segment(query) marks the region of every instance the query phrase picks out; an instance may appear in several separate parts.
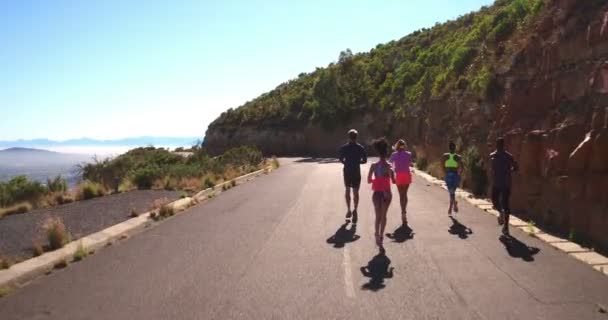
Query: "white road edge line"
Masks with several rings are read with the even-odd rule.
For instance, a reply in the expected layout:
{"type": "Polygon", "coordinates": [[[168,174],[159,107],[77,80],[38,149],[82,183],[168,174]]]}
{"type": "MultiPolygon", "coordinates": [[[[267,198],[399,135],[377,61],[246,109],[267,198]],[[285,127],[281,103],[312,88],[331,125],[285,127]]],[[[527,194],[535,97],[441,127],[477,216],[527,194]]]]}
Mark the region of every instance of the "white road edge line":
{"type": "Polygon", "coordinates": [[[355,293],[353,281],[352,276],[352,270],[350,254],[350,250],[348,246],[345,246],[343,252],[344,279],[346,296],[349,298],[354,299],[355,297],[355,293]]]}

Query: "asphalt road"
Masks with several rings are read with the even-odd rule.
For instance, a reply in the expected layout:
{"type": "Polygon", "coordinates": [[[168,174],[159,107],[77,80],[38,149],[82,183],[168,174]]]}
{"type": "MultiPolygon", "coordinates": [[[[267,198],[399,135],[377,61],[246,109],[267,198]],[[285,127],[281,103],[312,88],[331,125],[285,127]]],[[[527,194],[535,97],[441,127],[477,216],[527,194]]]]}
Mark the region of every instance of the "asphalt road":
{"type": "MultiPolygon", "coordinates": [[[[359,221],[355,231],[351,225],[343,226],[345,210],[340,164],[334,163],[298,162],[284,159],[279,170],[231,190],[208,202],[68,267],[41,278],[0,300],[0,319],[341,319],[608,319],[608,315],[599,312],[598,304],[608,306],[608,278],[536,239],[517,231],[512,232],[516,240],[506,244],[499,240],[499,230],[494,218],[461,201],[457,224],[447,217],[447,192],[416,177],[410,192],[409,218],[413,236],[398,232],[391,240],[387,239],[385,256],[379,255],[373,240],[373,216],[370,187],[363,185],[359,221]]],[[[392,233],[399,225],[398,206],[395,200],[390,209],[387,230],[392,233]]]]}

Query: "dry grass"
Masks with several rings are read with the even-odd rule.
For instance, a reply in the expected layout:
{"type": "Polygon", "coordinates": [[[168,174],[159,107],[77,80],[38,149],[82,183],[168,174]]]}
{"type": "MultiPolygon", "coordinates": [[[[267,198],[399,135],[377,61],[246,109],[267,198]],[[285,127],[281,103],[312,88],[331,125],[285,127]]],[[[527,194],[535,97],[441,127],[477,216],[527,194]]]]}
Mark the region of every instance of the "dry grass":
{"type": "Polygon", "coordinates": [[[177,186],[178,189],[189,191],[194,191],[199,190],[203,187],[202,180],[199,178],[192,177],[190,178],[183,178],[178,181],[177,186]]]}
{"type": "Polygon", "coordinates": [[[54,264],[54,269],[62,269],[67,267],[68,265],[68,261],[64,259],[54,264]]]}
{"type": "Polygon", "coordinates": [[[2,256],[0,256],[0,270],[5,269],[9,269],[14,262],[10,258],[2,256]]]}
{"type": "Polygon", "coordinates": [[[50,217],[45,221],[43,225],[43,229],[47,239],[50,250],[55,250],[63,247],[69,240],[69,236],[65,226],[61,218],[57,217],[50,217]]]}
{"type": "Polygon", "coordinates": [[[164,206],[165,205],[171,202],[167,197],[163,197],[155,200],[152,202],[151,210],[157,210],[164,206]]]}
{"type": "Polygon", "coordinates": [[[7,295],[14,290],[14,287],[7,285],[3,286],[0,286],[0,298],[1,298],[7,295]]]}
{"type": "Polygon", "coordinates": [[[25,213],[33,209],[33,208],[32,204],[24,202],[23,203],[19,203],[9,207],[0,209],[0,218],[10,215],[15,214],[20,214],[25,213]]]}
{"type": "Polygon", "coordinates": [[[108,194],[106,188],[101,184],[93,182],[86,180],[79,184],[76,190],[76,200],[85,200],[104,196],[108,194]]]}
{"type": "Polygon", "coordinates": [[[172,206],[165,204],[167,205],[163,205],[159,210],[158,213],[161,218],[166,218],[170,216],[172,216],[176,213],[175,212],[172,206]]]}
{"type": "Polygon", "coordinates": [[[137,212],[136,208],[132,207],[130,210],[130,217],[133,218],[138,217],[139,215],[138,210],[137,212]]]}
{"type": "Polygon", "coordinates": [[[37,239],[36,239],[32,241],[32,247],[34,256],[39,256],[43,254],[45,250],[44,251],[44,247],[41,241],[37,239]]]}

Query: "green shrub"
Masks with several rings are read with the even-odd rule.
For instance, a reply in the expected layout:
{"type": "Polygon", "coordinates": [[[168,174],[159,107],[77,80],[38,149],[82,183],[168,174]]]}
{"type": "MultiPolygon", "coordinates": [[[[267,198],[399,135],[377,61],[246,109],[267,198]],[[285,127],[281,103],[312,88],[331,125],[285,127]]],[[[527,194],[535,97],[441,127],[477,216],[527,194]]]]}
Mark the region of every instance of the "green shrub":
{"type": "Polygon", "coordinates": [[[87,180],[86,180],[79,186],[80,192],[80,197],[85,200],[92,199],[98,197],[104,196],[106,192],[105,191],[104,187],[99,183],[94,182],[87,180]]]}
{"type": "Polygon", "coordinates": [[[32,204],[38,204],[43,197],[49,192],[48,188],[36,181],[31,181],[25,176],[18,176],[6,182],[0,182],[0,207],[7,207],[20,202],[28,202],[32,204]]]}
{"type": "Polygon", "coordinates": [[[271,162],[271,166],[272,164],[273,169],[276,169],[280,167],[280,163],[275,155],[274,157],[273,155],[271,162]]]}
{"type": "Polygon", "coordinates": [[[159,179],[163,176],[161,171],[159,167],[153,166],[147,166],[140,168],[136,169],[133,173],[133,181],[138,188],[139,189],[151,189],[155,181],[159,179]]]}
{"type": "Polygon", "coordinates": [[[212,179],[213,178],[208,176],[204,178],[203,185],[205,189],[210,188],[214,188],[215,184],[214,180],[212,179]]]}
{"type": "Polygon", "coordinates": [[[88,252],[85,250],[83,245],[82,242],[80,242],[76,250],[73,254],[73,261],[80,261],[87,257],[88,256],[88,252]]]}
{"type": "Polygon", "coordinates": [[[472,191],[475,196],[482,196],[486,194],[488,183],[488,179],[487,174],[483,166],[483,160],[478,150],[475,146],[470,146],[465,152],[463,156],[463,162],[465,169],[465,174],[470,178],[471,186],[472,191]]]}
{"type": "Polygon", "coordinates": [[[68,190],[68,186],[67,181],[60,176],[57,176],[53,179],[47,179],[47,188],[52,192],[64,193],[68,190]]]}

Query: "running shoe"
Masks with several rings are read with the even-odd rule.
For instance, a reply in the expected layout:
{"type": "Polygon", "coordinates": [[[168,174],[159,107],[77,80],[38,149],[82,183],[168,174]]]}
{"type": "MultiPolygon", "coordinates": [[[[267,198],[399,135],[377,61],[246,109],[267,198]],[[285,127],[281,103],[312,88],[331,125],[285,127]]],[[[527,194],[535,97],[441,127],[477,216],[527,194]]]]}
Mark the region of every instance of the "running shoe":
{"type": "Polygon", "coordinates": [[[503,210],[499,211],[499,214],[497,220],[498,220],[498,224],[500,225],[504,225],[505,221],[505,216],[503,211],[501,211],[503,210]]]}
{"type": "Polygon", "coordinates": [[[503,226],[502,230],[502,234],[506,237],[510,237],[510,233],[508,228],[505,224],[505,226],[503,226]]]}

